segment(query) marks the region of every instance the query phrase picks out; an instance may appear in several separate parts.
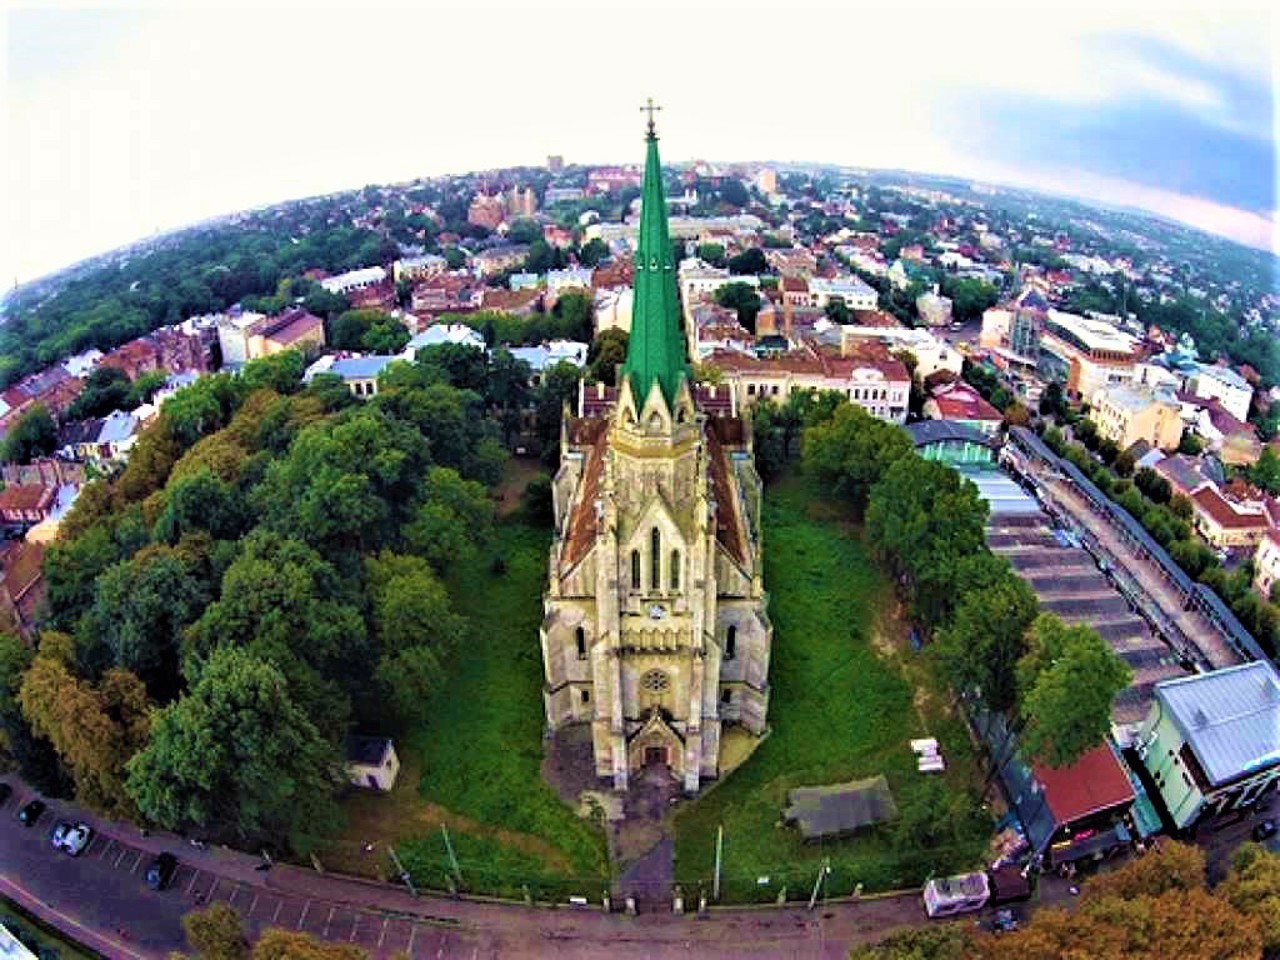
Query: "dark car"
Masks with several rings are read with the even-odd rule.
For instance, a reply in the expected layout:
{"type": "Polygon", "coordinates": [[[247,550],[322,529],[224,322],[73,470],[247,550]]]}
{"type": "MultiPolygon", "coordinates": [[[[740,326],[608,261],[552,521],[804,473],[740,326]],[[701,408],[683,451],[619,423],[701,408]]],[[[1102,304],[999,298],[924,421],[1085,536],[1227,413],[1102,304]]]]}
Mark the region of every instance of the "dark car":
{"type": "Polygon", "coordinates": [[[1277,822],[1273,819],[1267,819],[1261,821],[1255,825],[1252,831],[1252,838],[1254,841],[1261,842],[1269,838],[1277,833],[1277,822]]]}
{"type": "Polygon", "coordinates": [[[178,866],[178,860],[173,854],[166,852],[156,857],[147,867],[144,877],[147,886],[157,891],[166,889],[172,881],[178,866]]]}
{"type": "Polygon", "coordinates": [[[17,817],[20,822],[29,827],[35,824],[46,809],[46,804],[41,800],[37,799],[33,799],[18,810],[17,817]]]}
{"type": "Polygon", "coordinates": [[[6,802],[12,793],[12,787],[6,783],[0,783],[0,805],[6,802]]]}

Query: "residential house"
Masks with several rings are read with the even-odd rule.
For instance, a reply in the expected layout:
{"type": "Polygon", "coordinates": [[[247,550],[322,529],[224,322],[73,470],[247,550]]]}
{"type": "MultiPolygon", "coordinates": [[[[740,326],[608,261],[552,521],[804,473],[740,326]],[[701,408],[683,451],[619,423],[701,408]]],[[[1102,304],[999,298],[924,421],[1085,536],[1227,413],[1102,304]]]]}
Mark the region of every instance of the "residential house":
{"type": "Polygon", "coordinates": [[[34,460],[26,464],[7,463],[0,466],[0,476],[6,486],[36,485],[57,488],[65,485],[80,486],[86,481],[85,470],[81,464],[57,457],[48,457],[34,460]]]}
{"type": "Polygon", "coordinates": [[[955,421],[927,419],[907,424],[906,429],[911,436],[917,454],[924,460],[941,462],[950,466],[969,469],[995,467],[996,453],[990,436],[967,424],[955,421]]]}
{"type": "Polygon", "coordinates": [[[495,246],[478,252],[471,257],[471,264],[477,276],[488,277],[522,266],[528,257],[529,247],[523,244],[513,244],[495,246]]]}
{"type": "Polygon", "coordinates": [[[1171,391],[1150,389],[1122,384],[1097,390],[1088,417],[1095,425],[1100,436],[1113,442],[1122,451],[1127,450],[1140,441],[1166,451],[1171,451],[1178,447],[1182,434],[1181,408],[1171,391]]]}
{"type": "Polygon", "coordinates": [[[546,278],[547,293],[551,304],[563,294],[571,291],[588,292],[593,289],[593,270],[576,266],[564,269],[548,271],[546,278]]]}
{"type": "Polygon", "coordinates": [[[1178,396],[1186,408],[1195,409],[1194,430],[1218,456],[1225,464],[1239,466],[1251,465],[1257,461],[1261,454],[1261,442],[1254,426],[1235,417],[1217,399],[1201,400],[1184,393],[1178,396]]]}
{"type": "Polygon", "coordinates": [[[550,206],[560,203],[570,203],[582,200],[586,194],[582,187],[548,186],[544,193],[544,206],[550,206]]]}
{"type": "Polygon", "coordinates": [[[955,421],[971,427],[986,436],[993,438],[999,431],[1004,419],[1002,413],[985,400],[974,387],[962,381],[953,381],[936,386],[924,404],[923,413],[928,419],[955,421]]]}
{"type": "Polygon", "coordinates": [[[138,421],[132,414],[116,410],[103,419],[95,444],[97,448],[97,459],[104,461],[122,462],[126,460],[130,451],[138,439],[138,421]]]}
{"type": "Polygon", "coordinates": [[[692,355],[700,360],[717,350],[735,350],[745,352],[753,350],[756,338],[740,324],[735,310],[706,303],[697,303],[689,312],[692,318],[686,321],[692,340],[692,355]]]}
{"type": "Polygon", "coordinates": [[[417,256],[395,260],[392,267],[394,281],[398,283],[402,281],[415,282],[428,279],[445,272],[447,268],[447,260],[442,256],[431,254],[424,254],[417,256]]]}
{"type": "Polygon", "coordinates": [[[486,288],[481,291],[481,309],[506,313],[527,317],[537,312],[543,301],[542,291],[538,289],[511,290],[486,288]]]}
{"type": "Polygon", "coordinates": [[[472,328],[462,324],[437,323],[428,327],[422,332],[414,336],[406,345],[402,354],[406,360],[416,361],[418,353],[431,347],[449,344],[465,345],[480,350],[485,350],[485,341],[480,333],[472,328]]]}
{"type": "Polygon", "coordinates": [[[151,339],[143,337],[128,342],[107,353],[99,363],[98,367],[119,369],[131,380],[161,368],[159,348],[151,339]]]}
{"type": "Polygon", "coordinates": [[[769,398],[781,404],[794,390],[837,391],[878,418],[900,423],[905,423],[910,389],[910,376],[902,363],[884,353],[859,357],[832,356],[806,344],[802,348],[772,356],[760,357],[729,350],[715,351],[705,361],[720,370],[728,386],[734,391],[738,407],[749,404],[760,398],[769,398]]]}
{"type": "Polygon", "coordinates": [[[812,252],[802,247],[790,248],[768,248],[763,251],[768,266],[774,271],[784,276],[810,276],[817,271],[817,258],[812,252]]]}
{"type": "Polygon", "coordinates": [[[349,783],[355,786],[386,792],[394,787],[400,768],[400,763],[392,740],[388,738],[361,736],[349,736],[347,742],[346,758],[349,783]]]}
{"type": "Polygon", "coordinates": [[[542,375],[546,370],[565,361],[578,368],[585,366],[589,345],[581,342],[565,340],[553,340],[536,346],[518,347],[510,347],[512,357],[528,364],[531,371],[531,385],[536,386],[540,383],[542,375]]]}
{"type": "Polygon", "coordinates": [[[639,168],[611,166],[589,170],[585,194],[589,196],[605,193],[616,193],[631,187],[639,187],[642,183],[642,174],[639,168]]]}
{"type": "Polygon", "coordinates": [[[309,382],[315,375],[326,373],[338,376],[353,395],[359,398],[368,398],[378,394],[378,378],[388,365],[400,358],[395,356],[375,355],[337,359],[330,356],[323,357],[309,368],[304,376],[304,382],[309,382]]]}
{"type": "Polygon", "coordinates": [[[0,544],[0,629],[17,634],[30,642],[36,637],[37,615],[47,593],[43,573],[44,544],[22,541],[14,541],[0,544]]]}
{"type": "Polygon", "coordinates": [[[1186,391],[1199,398],[1214,399],[1238,421],[1247,421],[1253,394],[1253,387],[1243,376],[1226,366],[1197,364],[1197,372],[1186,380],[1186,391]]]}
{"type": "Polygon", "coordinates": [[[814,277],[808,282],[812,305],[824,309],[834,298],[840,298],[850,310],[875,311],[878,304],[878,295],[876,291],[857,276],[827,279],[814,277]]]}
{"type": "Polygon", "coordinates": [[[70,375],[79,379],[86,379],[105,354],[95,348],[91,348],[62,362],[62,366],[70,375]]]}
{"type": "Polygon", "coordinates": [[[252,360],[268,356],[290,349],[297,349],[305,354],[319,352],[326,344],[324,321],[301,307],[289,308],[277,316],[262,318],[248,330],[248,358],[252,360]]]}
{"type": "Polygon", "coordinates": [[[927,292],[916,298],[916,307],[920,317],[928,327],[948,326],[952,321],[952,302],[949,298],[942,296],[935,292],[927,292]]]}
{"type": "Polygon", "coordinates": [[[1211,481],[1200,469],[1195,460],[1185,454],[1174,454],[1158,461],[1152,468],[1158,474],[1170,483],[1173,493],[1189,497],[1193,492],[1211,481]]]}
{"type": "Polygon", "coordinates": [[[1271,663],[1258,661],[1156,684],[1155,699],[1141,733],[1138,752],[1156,785],[1159,798],[1178,829],[1193,828],[1199,822],[1227,811],[1244,807],[1275,787],[1280,778],[1280,679],[1271,663]]]}
{"type": "Polygon", "coordinates": [[[1014,313],[1013,307],[1007,304],[994,306],[984,310],[978,342],[980,347],[987,349],[994,349],[1008,344],[1014,313]]]}
{"type": "Polygon", "coordinates": [[[96,462],[99,458],[98,437],[102,430],[103,419],[99,418],[63,424],[59,429],[57,439],[57,449],[59,456],[81,462],[96,462]]]}
{"type": "Polygon", "coordinates": [[[784,307],[807,307],[812,305],[812,299],[809,286],[809,281],[805,277],[796,275],[783,275],[780,280],[778,289],[780,290],[784,307]]]}
{"type": "Polygon", "coordinates": [[[254,328],[258,321],[266,319],[264,314],[249,311],[220,314],[216,322],[217,335],[223,367],[237,368],[245,363],[251,358],[249,342],[254,328]]]}
{"type": "Polygon", "coordinates": [[[514,291],[534,289],[538,289],[542,283],[540,275],[534,272],[522,272],[512,273],[508,278],[508,289],[514,291]]]}
{"type": "Polygon", "coordinates": [[[1224,497],[1213,483],[1205,483],[1190,495],[1193,507],[1193,525],[1202,538],[1216,550],[1251,546],[1258,543],[1270,527],[1270,520],[1262,505],[1241,505],[1224,497]]]}
{"type": "Polygon", "coordinates": [[[47,518],[54,503],[56,494],[56,487],[42,484],[5,485],[0,492],[0,521],[14,525],[24,525],[38,523],[47,518]]]}
{"type": "Polygon", "coordinates": [[[331,293],[346,295],[363,289],[382,284],[387,280],[387,271],[381,266],[371,266],[351,271],[332,277],[325,278],[320,281],[322,288],[331,293]]]}
{"type": "Polygon", "coordinates": [[[1280,529],[1272,527],[1262,537],[1253,559],[1254,573],[1253,585],[1263,599],[1269,599],[1277,582],[1280,581],[1280,529]]]}
{"type": "Polygon", "coordinates": [[[634,294],[630,287],[622,288],[597,289],[595,294],[594,309],[595,331],[597,335],[607,329],[619,329],[629,333],[631,324],[634,294]]]}

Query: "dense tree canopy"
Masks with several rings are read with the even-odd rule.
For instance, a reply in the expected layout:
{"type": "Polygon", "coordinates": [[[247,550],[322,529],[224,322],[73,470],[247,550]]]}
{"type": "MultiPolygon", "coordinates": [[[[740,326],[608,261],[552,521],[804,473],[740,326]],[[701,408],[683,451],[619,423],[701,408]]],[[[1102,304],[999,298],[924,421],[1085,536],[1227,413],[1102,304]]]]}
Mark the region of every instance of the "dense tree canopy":
{"type": "Polygon", "coordinates": [[[837,407],[832,418],[805,431],[802,443],[804,469],[831,486],[837,494],[849,500],[860,513],[866,509],[871,489],[896,461],[912,455],[913,449],[909,435],[898,425],[874,418],[860,406],[844,402],[837,407]]]}
{"type": "Polygon", "coordinates": [[[338,755],[291,697],[285,677],[272,665],[243,650],[224,647],[213,652],[191,692],[155,715],[150,742],[128,762],[127,788],[145,817],[169,829],[204,828],[241,839],[277,841],[287,837],[292,848],[304,851],[331,829],[338,815],[332,791],[340,776],[338,755]]]}

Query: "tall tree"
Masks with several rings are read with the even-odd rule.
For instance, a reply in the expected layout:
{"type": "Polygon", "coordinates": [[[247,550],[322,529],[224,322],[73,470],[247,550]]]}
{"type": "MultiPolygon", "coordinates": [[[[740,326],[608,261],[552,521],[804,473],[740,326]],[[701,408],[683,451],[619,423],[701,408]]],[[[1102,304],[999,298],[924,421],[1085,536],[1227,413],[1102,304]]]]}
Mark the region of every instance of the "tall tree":
{"type": "Polygon", "coordinates": [[[831,484],[837,493],[851,501],[859,512],[865,511],[871,489],[896,461],[912,455],[912,445],[909,435],[897,425],[876,419],[860,407],[846,402],[837,407],[831,420],[810,427],[803,435],[802,452],[804,468],[825,483],[831,484]]]}
{"type": "Polygon", "coordinates": [[[217,902],[202,909],[193,910],[182,916],[182,924],[188,944],[200,960],[248,960],[250,948],[239,913],[229,903],[217,902]]]}
{"type": "Polygon", "coordinates": [[[15,463],[26,463],[53,452],[57,443],[57,427],[44,404],[36,404],[20,415],[15,423],[10,426],[4,439],[3,459],[15,463]]]}
{"type": "Polygon", "coordinates": [[[201,828],[244,840],[286,843],[291,849],[304,853],[332,834],[340,821],[333,792],[340,779],[338,755],[290,696],[283,675],[268,663],[238,649],[224,648],[215,651],[189,694],[155,715],[150,742],[128,762],[127,788],[145,817],[169,829],[201,828]]]}
{"type": "Polygon", "coordinates": [[[75,782],[76,797],[83,804],[110,816],[131,817],[136,811],[124,785],[125,763],[146,740],[149,722],[149,704],[143,684],[135,675],[120,669],[107,670],[97,687],[73,673],[74,655],[70,636],[47,632],[41,636],[39,651],[25,674],[18,696],[24,715],[34,731],[50,741],[75,782]]]}
{"type": "Polygon", "coordinates": [[[615,386],[616,370],[626,359],[629,337],[626,331],[616,328],[610,328],[600,332],[592,342],[587,357],[590,380],[615,386]]]}
{"type": "Polygon", "coordinates": [[[962,595],[950,625],[939,632],[933,649],[956,689],[978,691],[984,705],[994,711],[1004,712],[1012,708],[1017,697],[1016,665],[1027,650],[1026,634],[1038,612],[1038,599],[1024,581],[1009,571],[995,583],[980,591],[969,591],[962,595]]]}
{"type": "Polygon", "coordinates": [[[1264,946],[1270,957],[1280,956],[1280,853],[1272,852],[1260,844],[1244,843],[1237,849],[1230,872],[1216,892],[1223,897],[1236,909],[1257,921],[1261,931],[1264,946]]]}
{"type": "Polygon", "coordinates": [[[1029,755],[1054,767],[1068,766],[1093,747],[1101,743],[1110,728],[1111,708],[1116,695],[1130,683],[1133,672],[1095,631],[1084,625],[1064,625],[1056,616],[1041,613],[1031,628],[1029,650],[1017,667],[1021,698],[1020,711],[1025,725],[1021,742],[1029,755]]]}

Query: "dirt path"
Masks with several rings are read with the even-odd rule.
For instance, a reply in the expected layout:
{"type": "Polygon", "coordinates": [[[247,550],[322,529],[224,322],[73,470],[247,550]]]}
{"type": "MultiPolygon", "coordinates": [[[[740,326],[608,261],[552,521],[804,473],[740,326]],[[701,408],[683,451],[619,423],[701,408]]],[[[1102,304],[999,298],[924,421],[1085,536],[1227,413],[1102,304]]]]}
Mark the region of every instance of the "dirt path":
{"type": "Polygon", "coordinates": [[[532,480],[546,472],[539,460],[527,457],[519,458],[513,457],[507,462],[502,479],[496,488],[493,495],[495,500],[497,513],[500,518],[508,516],[520,508],[525,489],[532,480]]]}

